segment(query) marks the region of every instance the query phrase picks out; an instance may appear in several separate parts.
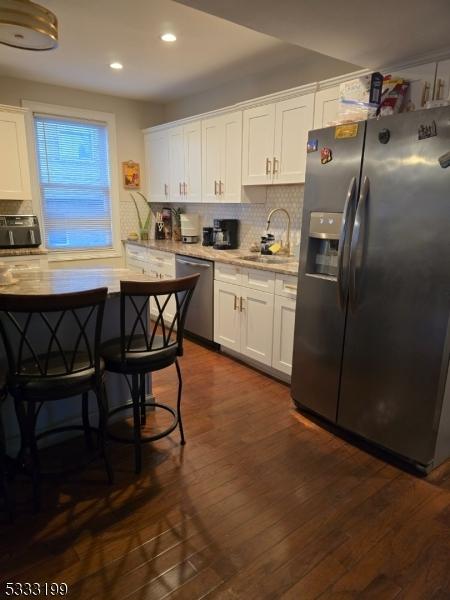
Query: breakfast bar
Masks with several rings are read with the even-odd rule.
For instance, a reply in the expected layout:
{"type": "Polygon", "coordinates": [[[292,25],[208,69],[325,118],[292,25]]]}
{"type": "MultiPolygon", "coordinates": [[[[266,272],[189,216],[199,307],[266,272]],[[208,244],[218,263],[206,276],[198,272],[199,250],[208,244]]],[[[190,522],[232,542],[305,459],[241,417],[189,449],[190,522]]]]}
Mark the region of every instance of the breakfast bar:
{"type": "MultiPolygon", "coordinates": [[[[12,282],[8,285],[0,286],[0,294],[37,295],[54,295],[92,290],[98,288],[107,288],[108,292],[103,321],[102,339],[109,339],[119,335],[119,298],[121,281],[151,281],[155,278],[123,268],[97,268],[93,269],[18,270],[12,271],[12,282]]],[[[75,397],[56,403],[45,403],[39,415],[36,431],[40,432],[50,428],[69,425],[79,419],[79,403],[75,397]]],[[[124,377],[111,372],[106,379],[106,385],[110,407],[114,408],[130,400],[129,388],[124,377]]],[[[19,431],[12,401],[9,397],[3,405],[3,421],[8,452],[16,451],[19,444],[19,431]]],[[[7,369],[5,352],[2,346],[0,353],[0,361],[3,369],[7,369]]],[[[62,332],[62,336],[70,336],[74,333],[68,328],[62,332]]],[[[149,384],[146,392],[149,393],[149,384]]]]}

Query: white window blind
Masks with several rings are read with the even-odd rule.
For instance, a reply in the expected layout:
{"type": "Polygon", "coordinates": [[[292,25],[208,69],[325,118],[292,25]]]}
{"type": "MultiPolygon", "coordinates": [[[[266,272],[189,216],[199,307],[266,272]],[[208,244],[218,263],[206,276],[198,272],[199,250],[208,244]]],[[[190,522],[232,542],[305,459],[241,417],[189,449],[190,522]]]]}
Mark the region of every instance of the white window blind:
{"type": "Polygon", "coordinates": [[[47,249],[55,251],[65,251],[99,249],[109,249],[113,247],[110,174],[108,148],[108,124],[43,115],[34,115],[45,236],[47,249]]]}

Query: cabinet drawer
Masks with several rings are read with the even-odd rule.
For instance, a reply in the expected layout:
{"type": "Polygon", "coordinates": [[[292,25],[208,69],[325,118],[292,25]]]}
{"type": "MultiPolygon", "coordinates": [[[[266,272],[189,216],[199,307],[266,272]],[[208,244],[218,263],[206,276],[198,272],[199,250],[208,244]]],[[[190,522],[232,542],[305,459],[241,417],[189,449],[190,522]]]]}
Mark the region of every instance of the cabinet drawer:
{"type": "Polygon", "coordinates": [[[241,273],[241,269],[238,267],[218,262],[215,262],[215,279],[227,283],[231,283],[240,284],[242,276],[241,273]]]}
{"type": "Polygon", "coordinates": [[[127,260],[137,260],[146,261],[148,257],[148,252],[147,248],[141,247],[136,245],[128,244],[126,246],[126,254],[127,260]]]}
{"type": "Polygon", "coordinates": [[[242,285],[249,288],[267,292],[269,293],[273,293],[275,288],[275,274],[272,272],[255,269],[243,269],[241,281],[242,285]]]}
{"type": "Polygon", "coordinates": [[[297,294],[298,277],[287,275],[276,274],[275,287],[275,295],[293,298],[295,298],[297,294]]]}
{"type": "Polygon", "coordinates": [[[165,252],[151,249],[149,251],[149,263],[153,266],[151,267],[155,269],[160,273],[166,275],[171,278],[175,276],[175,255],[169,252],[165,252]]]}

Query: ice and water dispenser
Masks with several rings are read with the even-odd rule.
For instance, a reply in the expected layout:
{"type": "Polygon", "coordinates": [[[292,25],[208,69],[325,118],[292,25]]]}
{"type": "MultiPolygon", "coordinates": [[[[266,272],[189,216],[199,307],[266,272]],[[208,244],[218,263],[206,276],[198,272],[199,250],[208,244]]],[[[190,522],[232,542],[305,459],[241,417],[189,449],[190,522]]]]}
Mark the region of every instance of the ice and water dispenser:
{"type": "Polygon", "coordinates": [[[337,277],[338,265],[338,250],[342,219],[342,213],[311,212],[310,215],[309,238],[307,265],[306,273],[312,275],[332,277],[337,277]]]}

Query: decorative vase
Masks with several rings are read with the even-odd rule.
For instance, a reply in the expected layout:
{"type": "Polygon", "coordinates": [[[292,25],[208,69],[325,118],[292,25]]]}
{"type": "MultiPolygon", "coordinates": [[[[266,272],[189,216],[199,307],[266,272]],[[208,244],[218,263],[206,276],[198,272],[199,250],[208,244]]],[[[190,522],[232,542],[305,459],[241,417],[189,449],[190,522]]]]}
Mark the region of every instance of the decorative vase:
{"type": "Polygon", "coordinates": [[[141,229],[140,232],[140,240],[143,241],[148,241],[149,237],[149,234],[147,229],[141,229]]]}
{"type": "Polygon", "coordinates": [[[182,238],[181,233],[181,226],[180,222],[175,220],[174,224],[173,225],[172,236],[172,240],[180,242],[182,238]]]}

